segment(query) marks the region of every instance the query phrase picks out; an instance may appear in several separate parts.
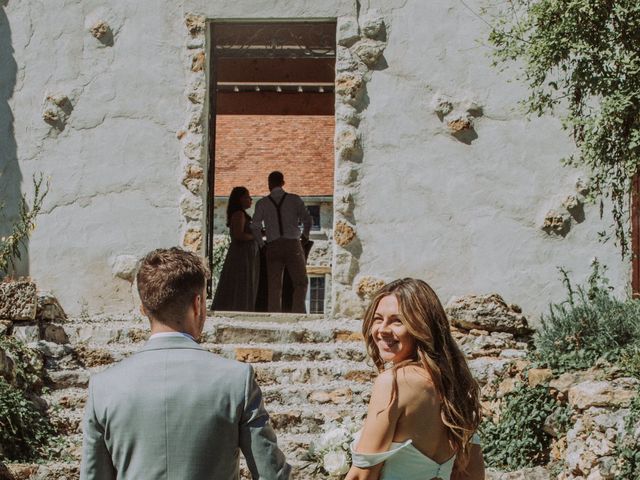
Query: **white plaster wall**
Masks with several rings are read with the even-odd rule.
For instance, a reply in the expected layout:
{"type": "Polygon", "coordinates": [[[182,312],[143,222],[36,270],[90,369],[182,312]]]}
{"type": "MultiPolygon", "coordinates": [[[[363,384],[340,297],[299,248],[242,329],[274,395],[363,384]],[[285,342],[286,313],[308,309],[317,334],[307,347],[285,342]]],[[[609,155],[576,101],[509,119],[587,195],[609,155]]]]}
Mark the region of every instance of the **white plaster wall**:
{"type": "MultiPolygon", "coordinates": [[[[4,109],[0,97],[0,120],[13,125],[14,133],[1,131],[2,181],[22,178],[22,190],[28,192],[33,171],[51,175],[51,190],[29,248],[28,272],[43,289],[53,290],[69,313],[126,311],[134,307],[129,282],[113,277],[110,264],[117,254],[141,255],[152,248],[179,244],[184,224],[179,209],[180,145],[175,133],[185,124],[187,75],[185,14],[199,14],[211,19],[334,18],[378,11],[387,22],[388,42],[384,52],[387,68],[373,71],[367,85],[368,102],[358,128],[364,155],[353,217],[363,250],[359,258],[359,273],[388,279],[412,274],[430,282],[445,302],[452,294],[499,292],[509,302],[519,303],[534,320],[550,301],[563,297],[556,267],[563,266],[584,278],[594,255],[608,265],[614,285],[626,286],[629,267],[621,262],[615,246],[599,244],[596,233],[611,222],[599,220],[596,208],[586,208],[586,222],[574,224],[566,238],[551,237],[540,229],[545,213],[574,192],[578,171],[560,167],[560,158],[573,148],[558,121],[548,117],[527,123],[515,109],[516,101],[526,93],[519,84],[506,82],[513,75],[496,73],[478,39],[486,38],[486,26],[459,2],[400,0],[341,1],[289,0],[80,1],[48,2],[32,0],[9,0],[3,10],[9,25],[2,26],[2,67],[16,63],[15,85],[4,109]],[[435,93],[447,94],[455,100],[475,100],[484,108],[484,115],[476,120],[477,139],[467,146],[451,137],[430,106],[435,93]],[[42,103],[47,92],[68,95],[74,107],[64,131],[58,133],[42,120],[42,103]],[[87,21],[105,18],[116,32],[114,46],[104,46],[89,34],[87,21]],[[10,159],[15,142],[17,163],[10,159]]],[[[476,9],[478,0],[467,2],[476,9]]]]}
{"type": "MultiPolygon", "coordinates": [[[[387,9],[388,1],[371,1],[371,8],[385,12],[389,27],[388,44],[384,53],[389,68],[374,72],[367,87],[370,102],[360,124],[364,154],[362,177],[354,214],[363,251],[360,257],[360,273],[390,279],[405,275],[423,278],[436,289],[444,303],[453,295],[498,292],[509,302],[520,304],[534,323],[550,301],[564,298],[557,267],[562,266],[573,272],[580,281],[587,276],[593,256],[608,266],[613,285],[623,288],[628,283],[628,264],[622,263],[616,246],[599,242],[597,232],[611,224],[610,219],[600,220],[596,206],[587,206],[583,224],[574,223],[565,239],[540,230],[546,213],[552,208],[560,210],[565,197],[576,193],[577,170],[561,167],[560,159],[572,151],[573,145],[555,118],[524,120],[515,103],[527,93],[517,82],[509,83],[514,73],[499,74],[490,65],[488,50],[477,42],[486,37],[486,26],[460,2],[440,1],[427,2],[409,1],[396,10],[387,9]],[[478,138],[468,146],[452,137],[433,111],[431,101],[438,92],[459,100],[474,100],[483,107],[484,115],[475,121],[478,138]]],[[[470,7],[479,9],[480,1],[469,2],[470,7]]]]}
{"type": "Polygon", "coordinates": [[[111,263],[115,256],[123,254],[141,255],[153,248],[178,244],[179,226],[178,141],[175,133],[184,121],[184,69],[181,55],[185,36],[182,10],[167,1],[164,9],[150,3],[119,1],[75,1],[53,2],[12,0],[4,7],[8,20],[18,77],[9,104],[14,118],[13,127],[23,191],[30,191],[31,173],[41,172],[50,177],[51,187],[29,247],[28,273],[36,280],[40,288],[53,291],[68,312],[129,311],[133,306],[130,283],[112,276],[111,263]],[[68,95],[74,108],[65,129],[60,133],[42,120],[42,103],[48,93],[68,95]],[[89,33],[86,22],[105,18],[116,33],[114,46],[104,46],[89,33]]]}

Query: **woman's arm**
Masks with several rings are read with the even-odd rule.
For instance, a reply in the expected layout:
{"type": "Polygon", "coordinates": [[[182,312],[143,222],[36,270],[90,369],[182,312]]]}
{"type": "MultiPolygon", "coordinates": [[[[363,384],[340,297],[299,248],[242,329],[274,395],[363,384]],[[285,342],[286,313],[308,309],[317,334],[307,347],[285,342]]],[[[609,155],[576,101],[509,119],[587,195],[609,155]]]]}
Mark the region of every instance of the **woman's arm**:
{"type": "MultiPolygon", "coordinates": [[[[386,371],[379,375],[374,384],[366,420],[358,443],[355,450],[360,453],[378,453],[387,451],[391,445],[400,413],[397,396],[391,403],[394,378],[392,371],[386,371]]],[[[378,480],[383,463],[367,468],[361,468],[353,466],[348,473],[345,480],[378,480]]]]}
{"type": "Polygon", "coordinates": [[[485,480],[485,474],[484,461],[481,446],[477,444],[470,445],[469,460],[465,471],[460,471],[458,467],[458,462],[455,463],[451,478],[451,480],[485,480]]]}
{"type": "Polygon", "coordinates": [[[254,239],[253,235],[245,232],[244,231],[246,220],[244,212],[239,210],[233,213],[231,217],[230,228],[232,238],[239,241],[249,241],[254,239]]]}

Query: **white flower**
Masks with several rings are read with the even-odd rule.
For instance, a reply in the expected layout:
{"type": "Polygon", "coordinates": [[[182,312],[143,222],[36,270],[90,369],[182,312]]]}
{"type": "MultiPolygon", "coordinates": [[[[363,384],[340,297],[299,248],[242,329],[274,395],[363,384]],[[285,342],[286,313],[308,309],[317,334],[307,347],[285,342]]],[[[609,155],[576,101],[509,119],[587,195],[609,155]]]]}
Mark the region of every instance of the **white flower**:
{"type": "Polygon", "coordinates": [[[343,475],[347,473],[350,469],[348,458],[346,452],[343,451],[327,452],[323,458],[323,465],[328,474],[332,476],[343,475]]]}
{"type": "Polygon", "coordinates": [[[346,429],[341,427],[337,427],[323,434],[320,440],[320,443],[326,446],[333,446],[333,447],[341,445],[346,442],[349,442],[351,436],[350,432],[346,429]]]}

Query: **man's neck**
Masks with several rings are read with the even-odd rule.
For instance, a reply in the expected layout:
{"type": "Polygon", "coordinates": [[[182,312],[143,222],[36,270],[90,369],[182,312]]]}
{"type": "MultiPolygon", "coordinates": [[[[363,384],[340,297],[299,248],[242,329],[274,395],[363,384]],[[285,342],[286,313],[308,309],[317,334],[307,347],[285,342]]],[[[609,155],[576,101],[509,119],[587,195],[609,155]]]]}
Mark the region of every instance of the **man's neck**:
{"type": "Polygon", "coordinates": [[[163,323],[157,322],[152,322],[151,326],[151,330],[150,334],[152,335],[158,333],[185,333],[189,335],[193,336],[192,333],[183,328],[171,326],[163,323]]]}

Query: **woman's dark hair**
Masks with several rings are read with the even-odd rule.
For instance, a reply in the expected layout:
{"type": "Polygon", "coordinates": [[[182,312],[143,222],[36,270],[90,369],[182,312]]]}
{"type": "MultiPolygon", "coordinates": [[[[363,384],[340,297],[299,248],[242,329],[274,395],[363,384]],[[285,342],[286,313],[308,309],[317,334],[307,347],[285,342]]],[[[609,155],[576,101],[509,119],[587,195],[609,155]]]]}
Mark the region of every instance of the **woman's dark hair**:
{"type": "Polygon", "coordinates": [[[230,227],[231,221],[231,216],[237,211],[244,211],[244,210],[241,204],[241,198],[245,195],[250,194],[247,188],[242,186],[238,186],[233,188],[229,197],[227,209],[227,227],[230,227]]]}

